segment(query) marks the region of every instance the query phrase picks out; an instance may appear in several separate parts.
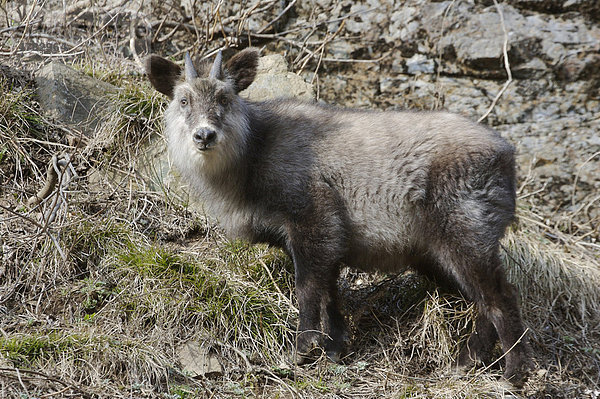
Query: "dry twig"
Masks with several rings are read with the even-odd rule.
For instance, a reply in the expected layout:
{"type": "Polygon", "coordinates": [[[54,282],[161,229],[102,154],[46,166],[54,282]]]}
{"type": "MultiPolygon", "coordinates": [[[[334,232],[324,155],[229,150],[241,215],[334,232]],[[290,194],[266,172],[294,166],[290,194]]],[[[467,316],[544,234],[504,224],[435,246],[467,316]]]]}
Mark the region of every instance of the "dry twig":
{"type": "Polygon", "coordinates": [[[503,56],[504,66],[508,77],[501,89],[495,97],[486,112],[478,119],[478,123],[482,122],[491,112],[499,99],[506,90],[512,81],[512,73],[510,67],[507,50],[508,50],[508,33],[505,25],[504,16],[499,4],[498,4],[497,0],[493,0],[499,15],[504,36],[503,47],[503,56]]]}
{"type": "MultiPolygon", "coordinates": [[[[17,368],[12,368],[0,367],[0,376],[12,379],[18,379],[22,387],[27,391],[27,387],[22,380],[33,380],[38,379],[56,383],[65,387],[60,392],[64,391],[64,389],[76,391],[80,395],[85,398],[91,398],[94,396],[76,384],[66,382],[59,378],[51,376],[39,371],[17,368]]],[[[57,392],[51,395],[47,394],[46,397],[58,394],[57,392]]]]}

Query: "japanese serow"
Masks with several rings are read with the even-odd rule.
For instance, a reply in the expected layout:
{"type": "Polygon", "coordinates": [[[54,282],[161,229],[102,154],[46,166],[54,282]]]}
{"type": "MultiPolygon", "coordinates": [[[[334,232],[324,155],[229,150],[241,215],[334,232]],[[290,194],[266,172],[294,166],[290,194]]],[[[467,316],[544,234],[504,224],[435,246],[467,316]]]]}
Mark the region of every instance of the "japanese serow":
{"type": "Polygon", "coordinates": [[[146,59],[146,72],[153,86],[171,99],[164,118],[170,156],[181,176],[230,235],[283,248],[293,260],[299,313],[298,363],[314,357],[315,348],[322,348],[334,362],[345,352],[346,324],[339,307],[336,282],[343,265],[367,271],[399,272],[409,266],[434,280],[448,282],[478,306],[475,328],[458,357],[459,366],[488,361],[498,337],[506,355],[505,377],[519,385],[529,369],[530,356],[514,288],[507,280],[499,255],[499,241],[515,215],[515,164],[513,147],[494,131],[447,112],[384,112],[346,109],[283,99],[253,103],[237,95],[255,79],[258,57],[257,49],[244,49],[223,65],[220,53],[213,62],[194,65],[187,54],[184,68],[155,54],[146,59]]]}

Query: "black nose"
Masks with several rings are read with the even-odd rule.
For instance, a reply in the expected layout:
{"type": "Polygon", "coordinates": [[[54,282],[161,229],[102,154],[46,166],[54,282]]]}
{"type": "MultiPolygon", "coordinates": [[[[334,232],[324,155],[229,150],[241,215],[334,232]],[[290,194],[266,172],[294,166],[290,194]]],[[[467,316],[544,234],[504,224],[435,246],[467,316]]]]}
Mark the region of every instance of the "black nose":
{"type": "Polygon", "coordinates": [[[216,139],[216,133],[214,130],[207,128],[201,128],[194,133],[193,139],[195,143],[205,147],[216,139]]]}

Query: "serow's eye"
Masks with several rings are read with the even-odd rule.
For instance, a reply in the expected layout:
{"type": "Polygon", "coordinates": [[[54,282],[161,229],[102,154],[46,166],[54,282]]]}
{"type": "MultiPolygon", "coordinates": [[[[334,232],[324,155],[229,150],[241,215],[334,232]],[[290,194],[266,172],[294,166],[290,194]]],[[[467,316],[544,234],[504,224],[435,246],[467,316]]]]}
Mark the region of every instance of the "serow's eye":
{"type": "Polygon", "coordinates": [[[181,106],[185,106],[189,103],[188,102],[187,98],[183,97],[185,98],[181,98],[180,102],[181,106]]]}
{"type": "Polygon", "coordinates": [[[226,95],[219,95],[217,98],[218,103],[222,106],[226,106],[228,104],[228,100],[226,95]]]}

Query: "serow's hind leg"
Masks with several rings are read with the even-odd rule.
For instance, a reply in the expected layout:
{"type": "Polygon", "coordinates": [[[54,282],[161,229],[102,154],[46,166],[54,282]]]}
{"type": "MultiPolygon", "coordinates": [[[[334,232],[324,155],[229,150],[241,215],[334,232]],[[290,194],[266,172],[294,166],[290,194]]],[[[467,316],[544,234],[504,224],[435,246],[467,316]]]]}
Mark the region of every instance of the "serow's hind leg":
{"type": "Polygon", "coordinates": [[[475,320],[475,329],[461,348],[457,361],[457,365],[462,368],[470,368],[476,365],[489,365],[495,344],[498,340],[498,336],[494,325],[483,313],[479,313],[475,320]]]}
{"type": "Polygon", "coordinates": [[[507,280],[499,258],[497,256],[492,280],[488,291],[484,293],[483,312],[496,328],[506,359],[504,377],[516,386],[522,386],[531,368],[531,353],[517,302],[516,290],[507,280]]]}
{"type": "MultiPolygon", "coordinates": [[[[493,326],[500,340],[505,358],[505,368],[504,377],[516,386],[521,386],[526,378],[530,367],[530,352],[519,310],[515,289],[507,280],[499,257],[497,253],[484,259],[458,259],[457,250],[445,251],[445,256],[441,256],[439,260],[443,265],[445,270],[454,275],[464,294],[475,302],[481,315],[478,319],[479,324],[476,328],[475,336],[470,338],[467,346],[471,345],[472,349],[468,348],[459,356],[459,361],[472,359],[485,361],[496,340],[491,326],[493,326]]],[[[471,251],[460,251],[461,255],[467,254],[471,251]]]]}

